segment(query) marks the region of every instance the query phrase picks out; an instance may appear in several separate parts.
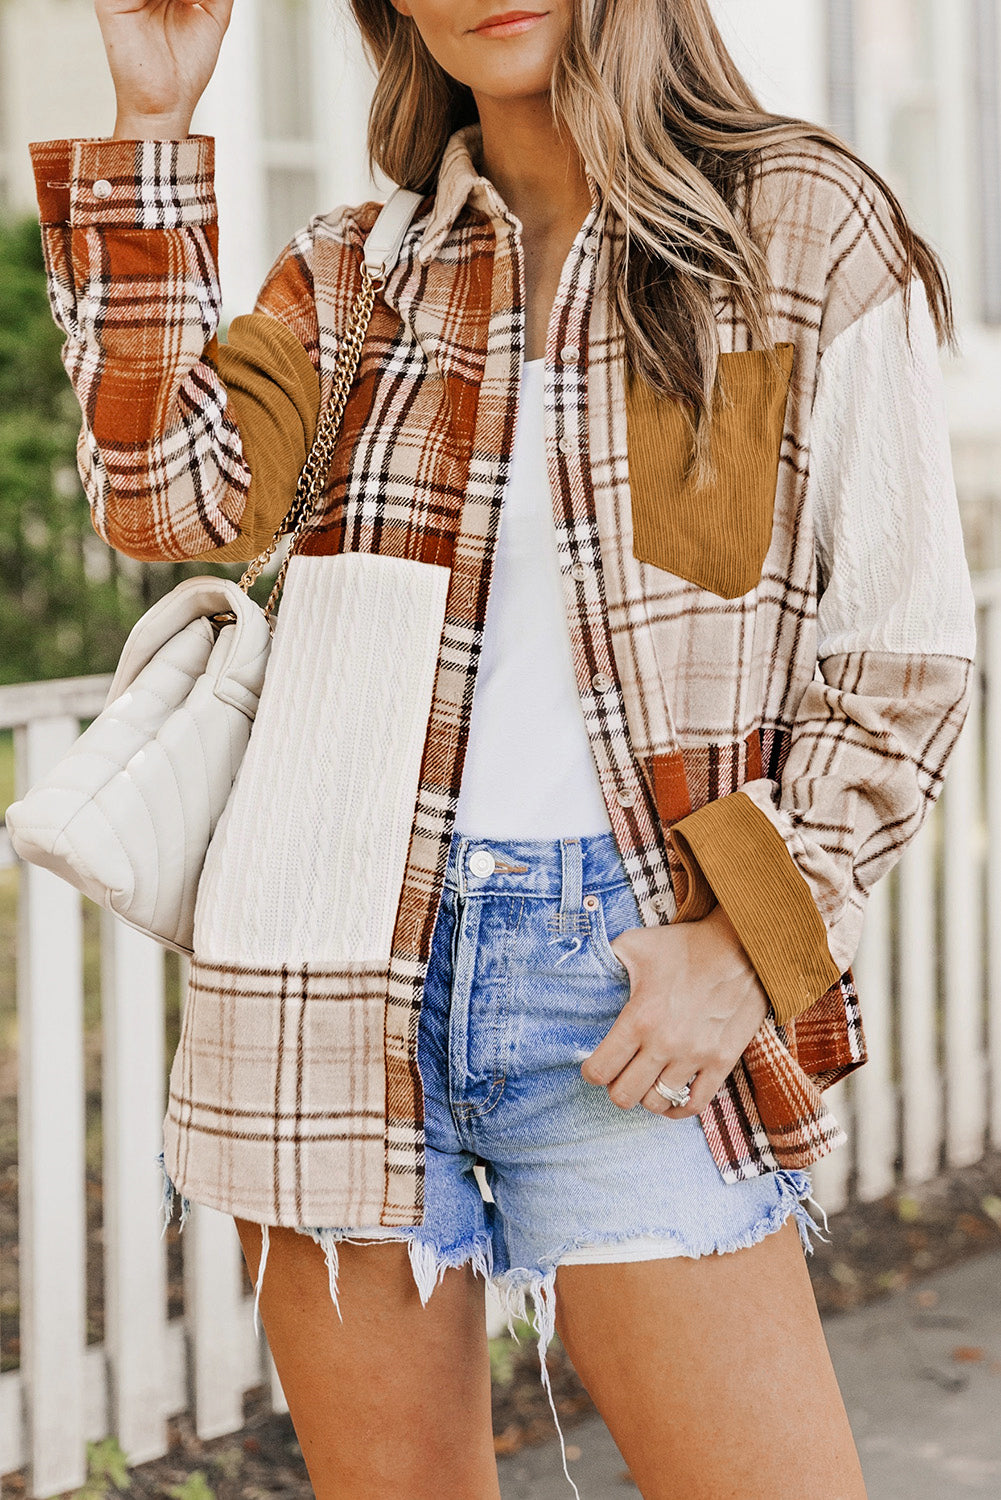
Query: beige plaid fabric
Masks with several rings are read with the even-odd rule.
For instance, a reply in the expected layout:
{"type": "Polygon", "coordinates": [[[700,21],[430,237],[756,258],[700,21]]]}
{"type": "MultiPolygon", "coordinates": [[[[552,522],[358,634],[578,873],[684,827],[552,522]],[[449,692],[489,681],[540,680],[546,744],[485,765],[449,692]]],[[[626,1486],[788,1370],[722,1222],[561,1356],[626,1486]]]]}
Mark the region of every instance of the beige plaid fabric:
{"type": "MultiPolygon", "coordinates": [[[[567,258],[548,330],[545,379],[546,442],[568,621],[582,707],[616,839],[645,925],[696,917],[719,899],[734,922],[772,1000],[771,1014],[700,1121],[726,1181],[812,1162],[845,1139],[821,1092],[866,1058],[850,964],[868,889],[900,854],[936,797],[969,698],[974,616],[961,544],[945,573],[960,624],[947,630],[934,614],[884,640],[877,603],[825,657],[824,600],[833,619],[842,560],[869,545],[837,480],[852,434],[828,437],[824,473],[810,472],[811,431],[833,433],[820,374],[828,350],[854,370],[904,296],[902,259],[885,205],[865,174],[817,143],[768,151],[749,213],[774,274],[773,341],[793,346],[784,425],[763,416],[760,354],[725,298],[717,316],[729,388],[747,416],[731,425],[753,449],[754,491],[717,494],[710,528],[677,484],[677,430],[669,404],[638,400],[625,378],[621,329],[604,289],[616,224],[596,196],[567,258]],[[735,599],[704,584],[749,575],[758,582],[735,599]],[[654,524],[635,555],[634,502],[654,524]]],[[[327,507],[291,564],[259,720],[199,889],[195,958],[165,1120],[166,1168],[186,1197],[269,1224],[415,1224],[423,1210],[422,1101],[415,1055],[421,994],[457,802],[495,543],[509,463],[525,334],[520,225],[476,168],[477,130],[469,128],[451,139],[435,193],[419,210],[375,313],[328,483],[327,507]],[[394,718],[393,695],[409,684],[406,707],[394,718]]],[[[79,458],[97,530],[113,547],[143,557],[203,557],[241,538],[241,517],[282,515],[252,494],[248,407],[229,399],[219,344],[211,141],[48,143],[34,147],[51,300],[84,416],[79,458]]],[[[256,400],[302,441],[305,350],[326,394],[375,203],[316,218],[277,261],[255,310],[260,372],[256,400]]],[[[859,483],[894,499],[896,532],[914,541],[931,524],[957,532],[955,497],[940,475],[898,484],[891,442],[859,483]]],[[[909,544],[890,590],[919,593],[935,549],[909,544]]],[[[941,443],[945,412],[931,413],[941,443]]]]}

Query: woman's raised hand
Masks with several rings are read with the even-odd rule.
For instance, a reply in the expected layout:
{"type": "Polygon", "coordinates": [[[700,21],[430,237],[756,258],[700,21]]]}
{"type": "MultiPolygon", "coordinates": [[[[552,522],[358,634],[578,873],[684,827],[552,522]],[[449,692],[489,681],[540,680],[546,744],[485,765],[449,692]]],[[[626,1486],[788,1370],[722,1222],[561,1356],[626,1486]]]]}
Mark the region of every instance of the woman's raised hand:
{"type": "Polygon", "coordinates": [[[116,139],[174,139],[188,135],[192,114],[213,73],[234,0],[109,0],[94,0],[115,87],[117,100],[116,139]]]}

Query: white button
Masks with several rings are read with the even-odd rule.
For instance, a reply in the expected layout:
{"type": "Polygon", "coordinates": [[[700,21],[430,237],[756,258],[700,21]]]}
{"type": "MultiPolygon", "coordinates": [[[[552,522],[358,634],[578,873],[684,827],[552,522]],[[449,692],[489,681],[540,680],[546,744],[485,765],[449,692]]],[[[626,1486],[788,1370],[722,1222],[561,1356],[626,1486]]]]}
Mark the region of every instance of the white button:
{"type": "Polygon", "coordinates": [[[565,455],[569,454],[573,449],[573,444],[571,439],[567,436],[562,436],[558,442],[559,451],[565,455]]]}
{"type": "Polygon", "coordinates": [[[584,581],[588,577],[589,569],[583,564],[578,562],[573,565],[571,569],[571,575],[577,581],[584,581]]]}
{"type": "Polygon", "coordinates": [[[584,896],[582,904],[584,908],[589,911],[597,910],[599,903],[599,899],[596,895],[591,894],[584,896]]]}
{"type": "Polygon", "coordinates": [[[652,897],[651,902],[653,909],[659,913],[666,911],[669,907],[670,903],[670,899],[667,895],[657,894],[652,897]]]}
{"type": "Polygon", "coordinates": [[[496,862],[492,854],[488,850],[480,849],[475,851],[469,856],[468,863],[470,872],[476,877],[486,877],[492,874],[496,866],[496,862]]]}
{"type": "Polygon", "coordinates": [[[600,247],[600,241],[598,237],[594,235],[590,235],[585,240],[583,244],[584,251],[588,254],[597,254],[600,247]]]}
{"type": "Polygon", "coordinates": [[[617,802],[624,807],[628,807],[634,805],[636,798],[636,793],[632,790],[626,787],[621,787],[617,789],[615,794],[617,802]]]}
{"type": "Polygon", "coordinates": [[[560,357],[563,362],[567,364],[575,364],[579,359],[580,355],[580,351],[578,347],[574,345],[567,345],[562,348],[560,352],[560,357]]]}
{"type": "Polygon", "coordinates": [[[601,693],[607,692],[615,686],[612,678],[603,672],[596,672],[592,678],[592,686],[596,692],[601,693]]]}
{"type": "Polygon", "coordinates": [[[105,179],[101,179],[96,181],[93,185],[92,191],[94,196],[99,199],[108,199],[112,194],[113,190],[111,182],[105,179]]]}

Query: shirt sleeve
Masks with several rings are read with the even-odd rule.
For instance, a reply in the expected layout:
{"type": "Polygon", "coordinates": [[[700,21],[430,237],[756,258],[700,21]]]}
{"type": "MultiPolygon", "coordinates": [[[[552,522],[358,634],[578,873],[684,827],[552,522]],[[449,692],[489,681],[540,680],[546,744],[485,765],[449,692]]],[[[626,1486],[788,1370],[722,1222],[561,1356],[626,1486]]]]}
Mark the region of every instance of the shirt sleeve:
{"type": "Polygon", "coordinates": [[[71,140],[32,144],[50,305],[65,338],[62,357],[84,416],[76,452],[95,530],[113,548],[138,559],[250,560],[281,527],[315,430],[320,398],[318,335],[312,279],[311,232],[305,229],[285,250],[268,277],[253,313],[233,320],[226,345],[217,340],[221,301],[217,269],[217,225],[212,138],[196,136],[176,141],[71,140]]]}
{"type": "Polygon", "coordinates": [[[935,331],[922,283],[916,279],[866,311],[835,336],[822,354],[812,414],[806,513],[813,516],[818,584],[817,673],[800,698],[780,779],[758,778],[679,821],[670,835],[689,878],[680,919],[706,911],[715,897],[734,925],[782,1024],[808,1008],[847,970],[857,949],[868,892],[901,856],[936,800],[970,701],[975,650],[975,609],[951,464],[945,394],[935,331]]]}

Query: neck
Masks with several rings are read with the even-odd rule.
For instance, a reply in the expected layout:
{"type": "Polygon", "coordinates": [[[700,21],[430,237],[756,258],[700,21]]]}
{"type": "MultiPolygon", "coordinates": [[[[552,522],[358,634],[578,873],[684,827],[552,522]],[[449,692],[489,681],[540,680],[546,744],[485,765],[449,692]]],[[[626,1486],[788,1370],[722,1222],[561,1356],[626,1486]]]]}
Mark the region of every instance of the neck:
{"type": "Polygon", "coordinates": [[[545,238],[570,224],[575,231],[592,205],[583,161],[578,152],[556,133],[548,94],[523,99],[503,100],[477,97],[483,142],[481,168],[521,223],[527,239],[545,238]]]}

